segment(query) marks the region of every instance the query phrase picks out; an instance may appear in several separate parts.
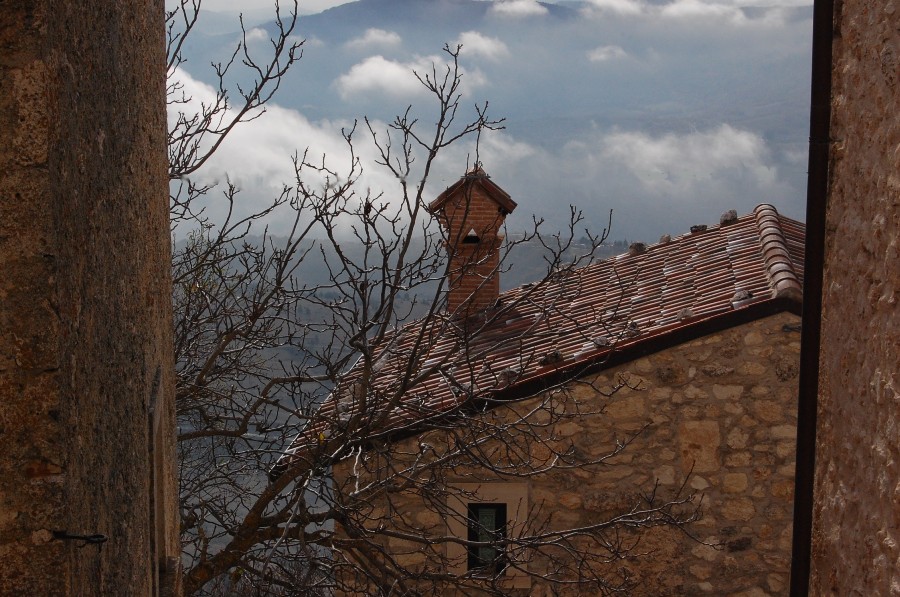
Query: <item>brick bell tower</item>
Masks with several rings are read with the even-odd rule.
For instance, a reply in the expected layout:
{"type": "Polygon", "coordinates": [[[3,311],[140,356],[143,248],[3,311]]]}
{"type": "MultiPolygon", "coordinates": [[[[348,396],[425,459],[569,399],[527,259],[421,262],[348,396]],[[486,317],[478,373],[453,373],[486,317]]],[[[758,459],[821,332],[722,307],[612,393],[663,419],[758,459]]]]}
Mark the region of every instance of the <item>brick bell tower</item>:
{"type": "Polygon", "coordinates": [[[493,182],[479,164],[429,204],[428,210],[437,217],[445,232],[445,241],[450,260],[447,309],[450,314],[467,316],[483,310],[495,304],[499,296],[499,284],[500,248],[503,238],[500,232],[506,216],[515,209],[516,204],[505,191],[493,182]]]}

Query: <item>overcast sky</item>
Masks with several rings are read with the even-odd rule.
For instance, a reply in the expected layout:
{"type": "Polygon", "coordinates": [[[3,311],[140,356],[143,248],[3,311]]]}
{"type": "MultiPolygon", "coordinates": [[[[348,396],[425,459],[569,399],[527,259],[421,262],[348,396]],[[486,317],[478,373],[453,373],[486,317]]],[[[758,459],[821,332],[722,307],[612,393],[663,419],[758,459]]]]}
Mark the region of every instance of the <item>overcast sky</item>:
{"type": "MultiPolygon", "coordinates": [[[[453,12],[429,19],[429,11],[455,4],[429,0],[403,4],[408,10],[394,22],[385,13],[385,0],[373,12],[359,14],[359,23],[336,23],[315,17],[300,20],[301,36],[307,40],[303,61],[295,68],[264,117],[236,131],[201,175],[208,180],[233,180],[242,185],[248,204],[264,200],[291,176],[290,154],[308,148],[337,164],[348,157],[339,130],[365,114],[382,123],[411,103],[427,123],[427,96],[412,74],[444,61],[439,49],[444,42],[463,44],[464,106],[488,99],[495,114],[507,117],[507,129],[485,137],[479,156],[493,179],[520,203],[516,216],[527,222],[532,214],[558,227],[569,203],[584,209],[589,227],[601,227],[610,208],[615,209],[614,237],[653,242],[662,234],[680,234],[696,223],[716,224],[720,213],[732,208],[746,214],[758,203],[771,202],[784,214],[803,219],[808,128],[809,71],[812,0],[591,0],[577,4],[578,19],[559,20],[535,0],[496,0],[478,20],[453,12]]],[[[204,65],[222,53],[231,39],[217,24],[216,35],[197,39],[192,58],[179,74],[197,102],[212,93],[204,65]]],[[[434,195],[453,182],[473,155],[474,146],[463,144],[447,150],[430,189],[434,195]]],[[[271,8],[271,0],[202,0],[205,9],[253,11],[271,8]]],[[[363,184],[390,197],[397,183],[383,170],[368,166],[363,184]]],[[[345,3],[326,0],[302,3],[306,14],[345,3]]],[[[262,27],[251,30],[250,42],[264,49],[269,35],[262,27]]],[[[359,150],[364,160],[372,157],[371,147],[362,141],[359,150]]]]}

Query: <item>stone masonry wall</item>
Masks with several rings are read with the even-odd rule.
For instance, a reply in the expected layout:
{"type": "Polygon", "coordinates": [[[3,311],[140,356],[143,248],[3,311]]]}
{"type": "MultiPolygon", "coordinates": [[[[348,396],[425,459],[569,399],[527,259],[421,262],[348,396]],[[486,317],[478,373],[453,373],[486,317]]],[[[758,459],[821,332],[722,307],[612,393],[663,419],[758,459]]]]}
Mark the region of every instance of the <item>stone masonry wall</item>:
{"type": "Polygon", "coordinates": [[[178,537],[174,459],[173,371],[164,88],[163,0],[5,0],[0,5],[0,528],[0,593],[14,595],[148,595],[175,590],[178,537]],[[75,535],[103,535],[109,539],[99,546],[54,537],[63,532],[75,535]]]}
{"type": "MultiPolygon", "coordinates": [[[[639,582],[635,595],[739,595],[758,597],[787,594],[791,548],[793,486],[796,433],[796,402],[800,344],[799,317],[783,313],[650,355],[587,380],[602,389],[623,378],[640,390],[623,389],[607,400],[589,384],[573,384],[571,396],[590,407],[608,403],[604,414],[558,424],[554,430],[562,447],[571,441],[577,451],[593,458],[610,452],[614,441],[648,426],[626,450],[597,470],[556,471],[526,480],[529,505],[545,504],[556,528],[570,528],[621,512],[635,504],[638,493],[650,491],[658,480],[660,495],[674,495],[687,477],[687,489],[702,497],[703,518],[689,528],[700,543],[672,529],[655,529],[645,533],[638,551],[649,553],[636,560],[615,561],[609,572],[626,566],[639,582]]],[[[391,496],[393,519],[409,521],[413,528],[427,528],[437,522],[414,496],[391,496]]],[[[422,565],[422,555],[397,541],[397,548],[410,565],[422,565]]],[[[551,595],[534,579],[530,589],[510,590],[510,594],[551,595]]],[[[335,467],[336,488],[347,480],[351,468],[344,463],[335,467]]],[[[414,439],[397,453],[415,454],[417,441],[440,444],[429,437],[414,439]]],[[[530,563],[531,572],[540,572],[540,562],[530,563]]],[[[529,412],[529,400],[516,410],[529,412]]],[[[533,453],[538,463],[548,455],[533,453]]]]}
{"type": "Polygon", "coordinates": [[[832,157],[827,214],[821,339],[811,595],[900,595],[900,393],[900,325],[898,321],[898,290],[900,286],[900,59],[900,3],[896,0],[848,0],[836,1],[832,106],[832,157]]]}

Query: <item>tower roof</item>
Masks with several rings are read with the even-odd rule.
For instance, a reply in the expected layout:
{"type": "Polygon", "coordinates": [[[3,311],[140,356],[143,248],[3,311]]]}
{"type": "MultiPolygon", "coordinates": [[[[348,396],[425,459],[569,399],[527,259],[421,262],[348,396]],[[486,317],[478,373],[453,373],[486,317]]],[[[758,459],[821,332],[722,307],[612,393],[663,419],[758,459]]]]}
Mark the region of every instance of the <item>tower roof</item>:
{"type": "Polygon", "coordinates": [[[472,186],[477,185],[484,191],[485,195],[497,204],[506,215],[510,213],[518,206],[504,190],[490,180],[490,177],[479,164],[446,189],[428,205],[428,210],[432,213],[438,212],[446,202],[460,193],[470,191],[472,186]]]}

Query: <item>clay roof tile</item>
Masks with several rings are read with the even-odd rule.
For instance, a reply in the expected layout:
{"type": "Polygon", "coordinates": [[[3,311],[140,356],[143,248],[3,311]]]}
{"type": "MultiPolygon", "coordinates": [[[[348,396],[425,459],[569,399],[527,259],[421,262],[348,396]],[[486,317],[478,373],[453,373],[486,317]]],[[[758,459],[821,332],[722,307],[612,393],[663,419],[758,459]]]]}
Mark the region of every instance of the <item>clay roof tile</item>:
{"type": "MultiPolygon", "coordinates": [[[[406,385],[405,372],[412,371],[425,377],[414,387],[407,389],[400,402],[380,423],[382,432],[411,432],[436,417],[450,416],[471,400],[483,400],[495,395],[508,399],[525,396],[525,389],[562,372],[581,372],[613,362],[616,355],[646,354],[707,333],[714,326],[725,327],[786,308],[798,313],[802,294],[804,224],[779,215],[774,206],[763,204],[752,213],[702,231],[677,236],[664,243],[647,246],[644,251],[611,258],[569,273],[502,293],[500,307],[472,326],[438,316],[427,322],[411,323],[398,330],[381,351],[395,355],[408,355],[419,349],[418,361],[411,366],[404,358],[384,359],[371,391],[387,394],[406,385]],[[423,325],[430,326],[427,335],[434,343],[424,347],[413,345],[423,325]]],[[[329,418],[325,416],[292,444],[294,448],[317,437],[329,418]]],[[[334,399],[323,403],[322,413],[334,412],[334,399]]],[[[349,385],[359,373],[357,366],[346,374],[349,385]]]]}

